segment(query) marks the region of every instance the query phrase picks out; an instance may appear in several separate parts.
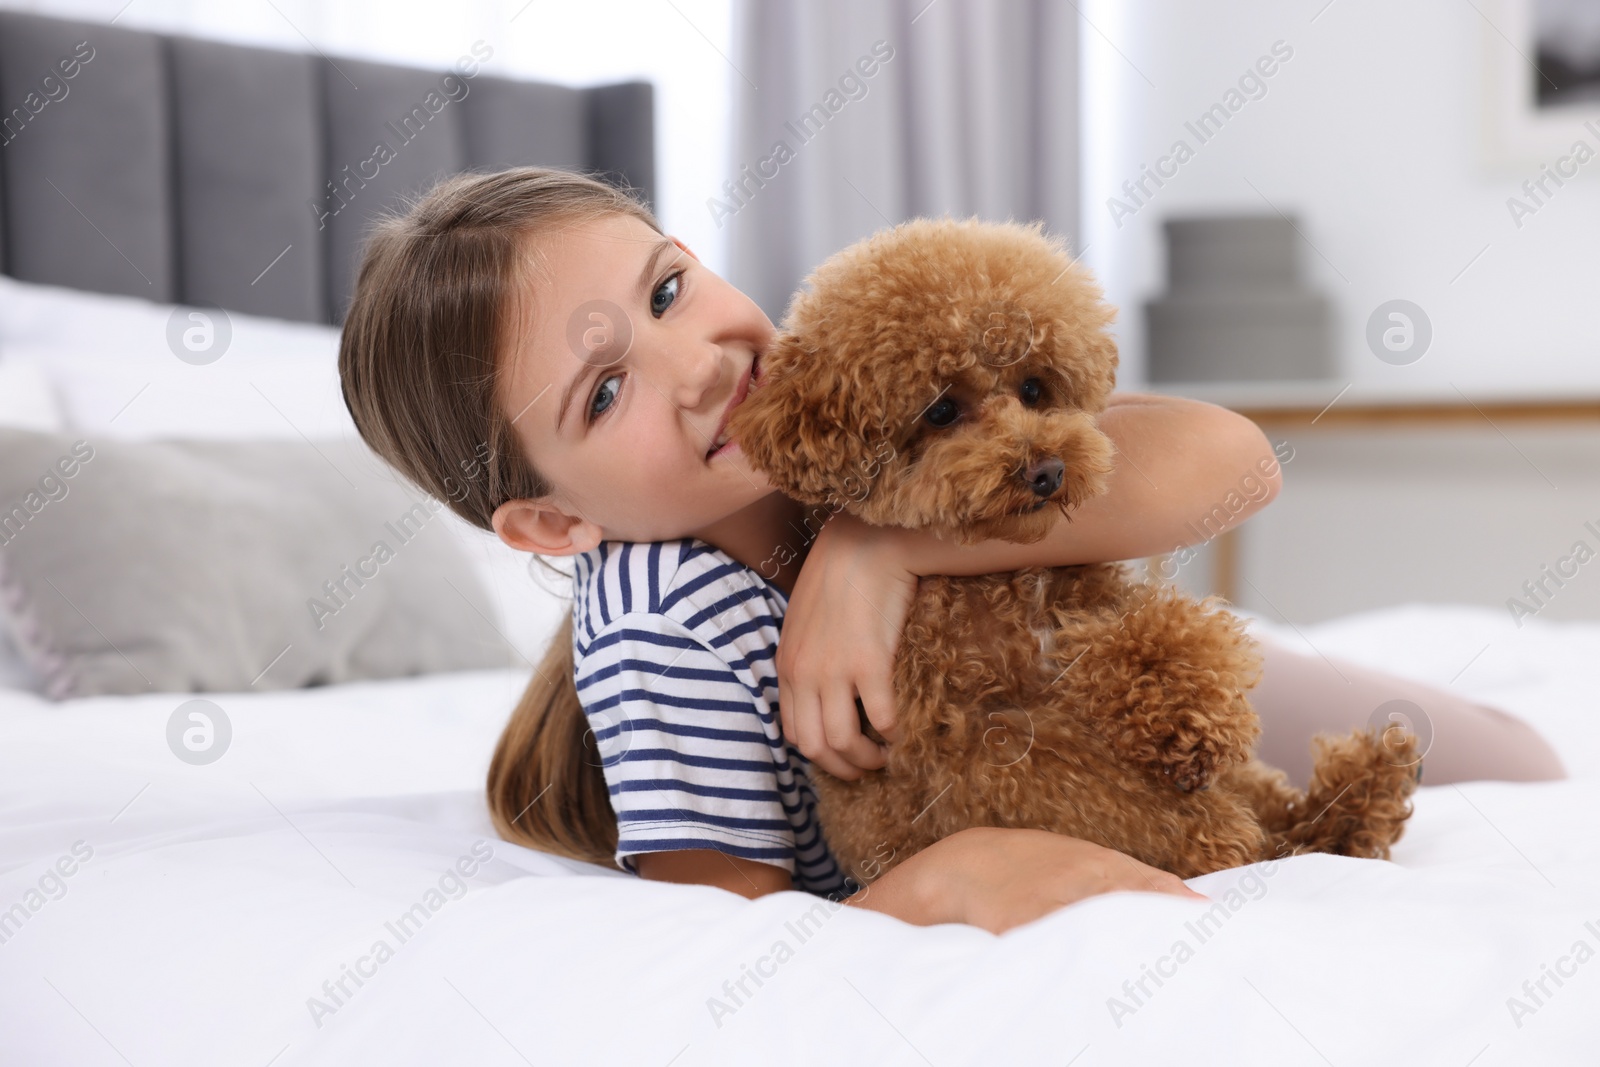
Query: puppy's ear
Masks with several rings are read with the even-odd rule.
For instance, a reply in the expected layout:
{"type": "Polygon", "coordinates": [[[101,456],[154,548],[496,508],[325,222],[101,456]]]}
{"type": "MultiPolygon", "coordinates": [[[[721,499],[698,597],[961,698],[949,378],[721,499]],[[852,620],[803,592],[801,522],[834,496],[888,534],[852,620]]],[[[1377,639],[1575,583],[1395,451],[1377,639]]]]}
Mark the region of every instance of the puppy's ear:
{"type": "Polygon", "coordinates": [[[776,489],[806,504],[829,504],[844,499],[848,479],[859,478],[860,459],[868,447],[848,425],[850,388],[829,354],[808,350],[797,336],[781,331],[761,356],[761,377],[731,416],[728,430],[753,465],[766,474],[776,489]]]}

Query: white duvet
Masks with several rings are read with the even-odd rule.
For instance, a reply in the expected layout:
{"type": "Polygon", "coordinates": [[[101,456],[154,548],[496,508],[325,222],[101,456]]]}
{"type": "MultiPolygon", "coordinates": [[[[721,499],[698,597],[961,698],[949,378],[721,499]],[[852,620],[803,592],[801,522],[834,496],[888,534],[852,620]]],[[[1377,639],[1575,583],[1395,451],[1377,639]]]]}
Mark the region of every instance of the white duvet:
{"type": "Polygon", "coordinates": [[[1137,892],[1094,897],[999,938],[960,924],[922,929],[791,891],[752,902],[712,888],[658,884],[529,851],[495,838],[481,795],[488,754],[524,677],[493,671],[280,694],[213,696],[232,724],[227,753],[207,766],[183,763],[168,746],[169,720],[186,695],[86,700],[57,705],[0,690],[0,910],[0,1065],[352,1064],[1046,1064],[1600,1064],[1600,625],[1525,624],[1482,609],[1405,607],[1303,629],[1318,649],[1440,684],[1496,702],[1530,719],[1559,747],[1573,779],[1543,786],[1484,783],[1424,787],[1393,863],[1310,855],[1191,880],[1214,906],[1137,892]]]}

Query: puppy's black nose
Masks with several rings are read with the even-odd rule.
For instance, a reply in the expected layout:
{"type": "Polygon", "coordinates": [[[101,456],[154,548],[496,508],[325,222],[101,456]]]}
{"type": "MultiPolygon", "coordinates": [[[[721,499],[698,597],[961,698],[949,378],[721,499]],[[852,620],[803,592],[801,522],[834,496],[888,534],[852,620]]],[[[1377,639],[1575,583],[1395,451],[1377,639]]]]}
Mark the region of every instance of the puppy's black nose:
{"type": "Polygon", "coordinates": [[[1056,492],[1061,486],[1064,475],[1064,462],[1058,458],[1049,458],[1037,462],[1028,467],[1023,476],[1024,480],[1034,494],[1041,498],[1047,498],[1056,492]]]}

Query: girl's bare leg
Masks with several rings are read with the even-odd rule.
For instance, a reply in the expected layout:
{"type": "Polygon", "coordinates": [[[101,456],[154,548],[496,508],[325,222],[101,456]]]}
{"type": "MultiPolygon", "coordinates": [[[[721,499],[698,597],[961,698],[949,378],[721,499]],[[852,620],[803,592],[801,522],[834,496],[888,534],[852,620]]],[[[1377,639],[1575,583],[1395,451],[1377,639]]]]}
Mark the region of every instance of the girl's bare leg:
{"type": "MultiPolygon", "coordinates": [[[[1566,773],[1555,751],[1531,725],[1497,708],[1472,702],[1451,692],[1363,667],[1342,659],[1300,653],[1258,634],[1263,660],[1262,681],[1248,695],[1261,720],[1262,732],[1256,755],[1268,764],[1285,771],[1293,785],[1303,788],[1309,780],[1312,759],[1311,736],[1320,732],[1342,734],[1367,725],[1376,709],[1392,700],[1407,700],[1420,707],[1433,732],[1426,754],[1422,782],[1426,786],[1473,780],[1538,781],[1566,778],[1566,773]]],[[[1425,730],[1419,726],[1416,733],[1426,742],[1425,730]]]]}

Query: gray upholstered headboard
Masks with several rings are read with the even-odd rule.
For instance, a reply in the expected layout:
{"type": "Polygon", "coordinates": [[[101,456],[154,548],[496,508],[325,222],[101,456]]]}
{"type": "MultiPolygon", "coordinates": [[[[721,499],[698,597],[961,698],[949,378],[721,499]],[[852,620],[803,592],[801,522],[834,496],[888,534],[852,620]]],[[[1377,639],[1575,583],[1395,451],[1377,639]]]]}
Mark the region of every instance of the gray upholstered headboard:
{"type": "Polygon", "coordinates": [[[654,204],[652,86],[636,82],[580,89],[494,77],[493,45],[463,43],[461,70],[437,71],[243,46],[0,11],[0,270],[21,280],[316,322],[340,322],[352,284],[362,235],[375,215],[448,173],[532,163],[581,171],[633,188],[654,204]]]}

